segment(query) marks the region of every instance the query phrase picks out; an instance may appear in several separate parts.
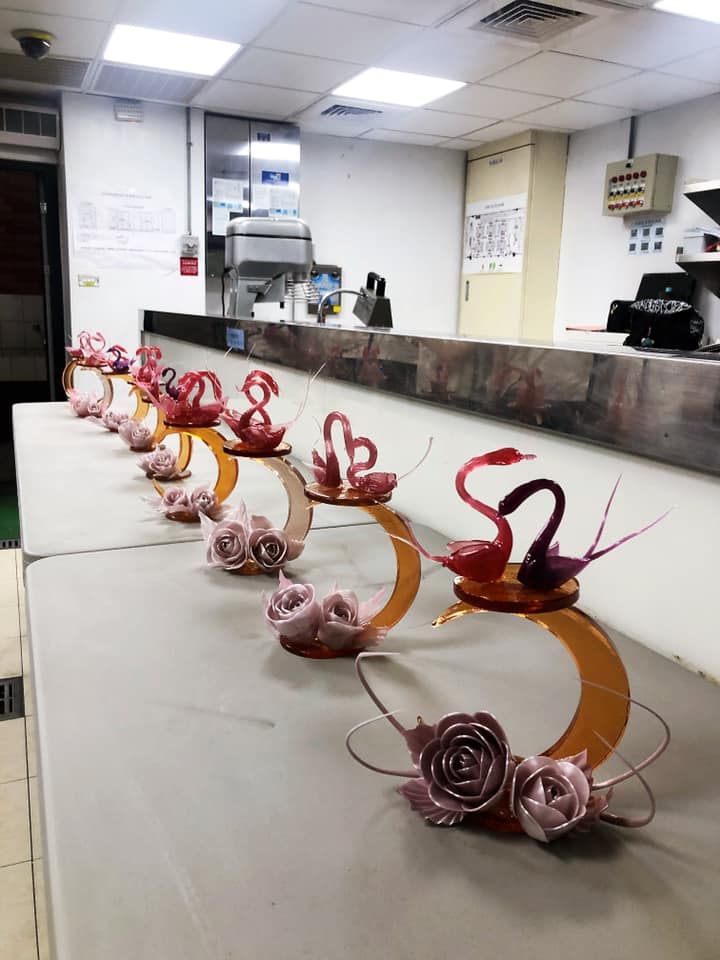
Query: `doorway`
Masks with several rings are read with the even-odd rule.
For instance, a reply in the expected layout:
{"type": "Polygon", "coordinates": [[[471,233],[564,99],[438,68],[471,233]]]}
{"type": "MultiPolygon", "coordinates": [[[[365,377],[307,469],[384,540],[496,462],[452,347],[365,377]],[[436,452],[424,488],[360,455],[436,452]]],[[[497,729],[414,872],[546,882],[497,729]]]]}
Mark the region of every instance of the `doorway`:
{"type": "Polygon", "coordinates": [[[19,534],[12,435],[12,407],[14,403],[48,401],[58,396],[64,349],[57,168],[53,165],[0,160],[0,334],[0,548],[17,545],[19,534]]]}

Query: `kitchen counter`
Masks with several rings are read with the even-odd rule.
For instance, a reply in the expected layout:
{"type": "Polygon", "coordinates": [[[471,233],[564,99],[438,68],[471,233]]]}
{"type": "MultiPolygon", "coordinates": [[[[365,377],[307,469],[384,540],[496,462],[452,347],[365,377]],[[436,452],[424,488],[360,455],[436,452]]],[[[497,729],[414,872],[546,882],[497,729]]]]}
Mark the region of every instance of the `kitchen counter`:
{"type": "Polygon", "coordinates": [[[720,402],[720,368],[715,359],[700,355],[643,354],[623,348],[613,352],[409,334],[398,331],[338,328],[311,323],[286,323],[235,319],[144,310],[143,333],[225,352],[239,334],[255,360],[304,371],[315,371],[324,365],[323,377],[449,409],[490,418],[715,475],[720,475],[720,418],[715,414],[720,402]]]}

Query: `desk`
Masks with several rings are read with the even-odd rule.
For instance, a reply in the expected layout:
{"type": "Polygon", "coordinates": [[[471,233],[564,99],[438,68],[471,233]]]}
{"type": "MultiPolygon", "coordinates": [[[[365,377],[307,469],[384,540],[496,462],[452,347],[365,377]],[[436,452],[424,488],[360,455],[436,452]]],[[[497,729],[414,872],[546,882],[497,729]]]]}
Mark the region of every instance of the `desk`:
{"type": "MultiPolygon", "coordinates": [[[[130,451],[118,436],[90,421],[73,416],[66,402],[18,404],[13,407],[13,423],[22,548],[26,563],[48,556],[197,540],[202,538],[199,524],[184,524],[165,520],[140,498],[154,496],[153,487],[135,463],[141,455],[130,451]]],[[[283,487],[262,466],[251,461],[239,461],[239,482],[228,502],[231,506],[243,496],[251,512],[268,516],[278,523],[284,522],[287,506],[283,487]]],[[[214,481],[215,464],[204,445],[196,442],[191,466],[192,476],[185,482],[189,487],[214,481]]],[[[313,516],[317,527],[369,521],[362,512],[320,507],[313,516]]]]}
{"type": "MultiPolygon", "coordinates": [[[[608,828],[546,847],[526,838],[427,826],[393,790],[399,782],[372,773],[351,762],[342,743],[347,729],[378,712],[358,685],[350,660],[311,662],[289,655],[265,632],[259,594],[273,582],[204,569],[200,545],[185,543],[42,559],[27,569],[28,608],[36,694],[46,866],[56,960],[380,960],[525,960],[631,960],[715,960],[720,950],[717,896],[720,690],[625,638],[616,637],[638,697],[655,706],[675,728],[670,750],[647,774],[658,800],[658,818],[642,831],[608,828]]],[[[451,576],[438,566],[425,567],[419,600],[385,645],[408,655],[371,665],[380,695],[410,726],[418,713],[432,721],[451,709],[490,709],[501,719],[517,752],[539,751],[565,726],[577,700],[576,676],[559,643],[527,621],[491,614],[463,618],[434,631],[428,621],[451,601],[451,576]]],[[[377,527],[313,530],[292,578],[357,588],[362,598],[393,574],[392,553],[377,527]]],[[[358,734],[355,748],[378,764],[406,767],[408,753],[390,725],[380,722],[358,734]]],[[[622,746],[629,757],[640,758],[660,739],[656,724],[637,710],[622,746]]],[[[646,803],[636,785],[617,787],[615,808],[637,813],[646,803]]],[[[420,531],[432,549],[440,540],[420,531]]]]}

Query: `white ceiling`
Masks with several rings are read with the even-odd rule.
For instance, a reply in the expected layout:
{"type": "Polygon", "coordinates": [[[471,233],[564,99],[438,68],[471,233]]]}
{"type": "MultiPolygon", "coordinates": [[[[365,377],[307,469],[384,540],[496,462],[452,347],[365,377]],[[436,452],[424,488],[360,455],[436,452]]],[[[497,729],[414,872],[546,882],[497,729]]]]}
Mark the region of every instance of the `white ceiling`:
{"type": "MultiPolygon", "coordinates": [[[[269,0],[0,0],[0,51],[18,51],[10,31],[23,26],[49,30],[58,37],[50,56],[88,61],[82,91],[92,92],[98,76],[102,51],[114,23],[129,23],[235,41],[244,46],[219,77],[199,82],[191,104],[213,110],[298,122],[304,129],[333,134],[462,149],[535,127],[568,131],[584,129],[676,103],[720,92],[720,26],[651,10],[652,0],[544,0],[592,15],[592,19],[538,44],[474,28],[481,18],[503,6],[508,0],[269,0]],[[469,85],[420,109],[397,109],[378,104],[381,114],[351,119],[325,118],[321,111],[339,100],[330,91],[369,65],[463,80],[469,85]]],[[[34,85],[0,78],[0,89],[32,92],[34,85]]],[[[46,92],[49,86],[38,83],[37,92],[46,92]]]]}

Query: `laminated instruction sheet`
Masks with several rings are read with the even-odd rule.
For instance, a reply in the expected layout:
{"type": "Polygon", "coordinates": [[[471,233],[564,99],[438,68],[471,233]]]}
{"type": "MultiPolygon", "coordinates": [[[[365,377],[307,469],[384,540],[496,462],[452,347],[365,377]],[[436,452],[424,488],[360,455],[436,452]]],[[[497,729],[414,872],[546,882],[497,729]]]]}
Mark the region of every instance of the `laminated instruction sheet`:
{"type": "Polygon", "coordinates": [[[528,193],[523,193],[472,202],[466,205],[463,257],[463,274],[492,273],[522,273],[527,201],[528,193]]]}
{"type": "Polygon", "coordinates": [[[233,214],[240,216],[247,214],[245,195],[247,189],[245,180],[237,179],[212,178],[212,235],[224,237],[226,233],[226,228],[233,214]]]}

